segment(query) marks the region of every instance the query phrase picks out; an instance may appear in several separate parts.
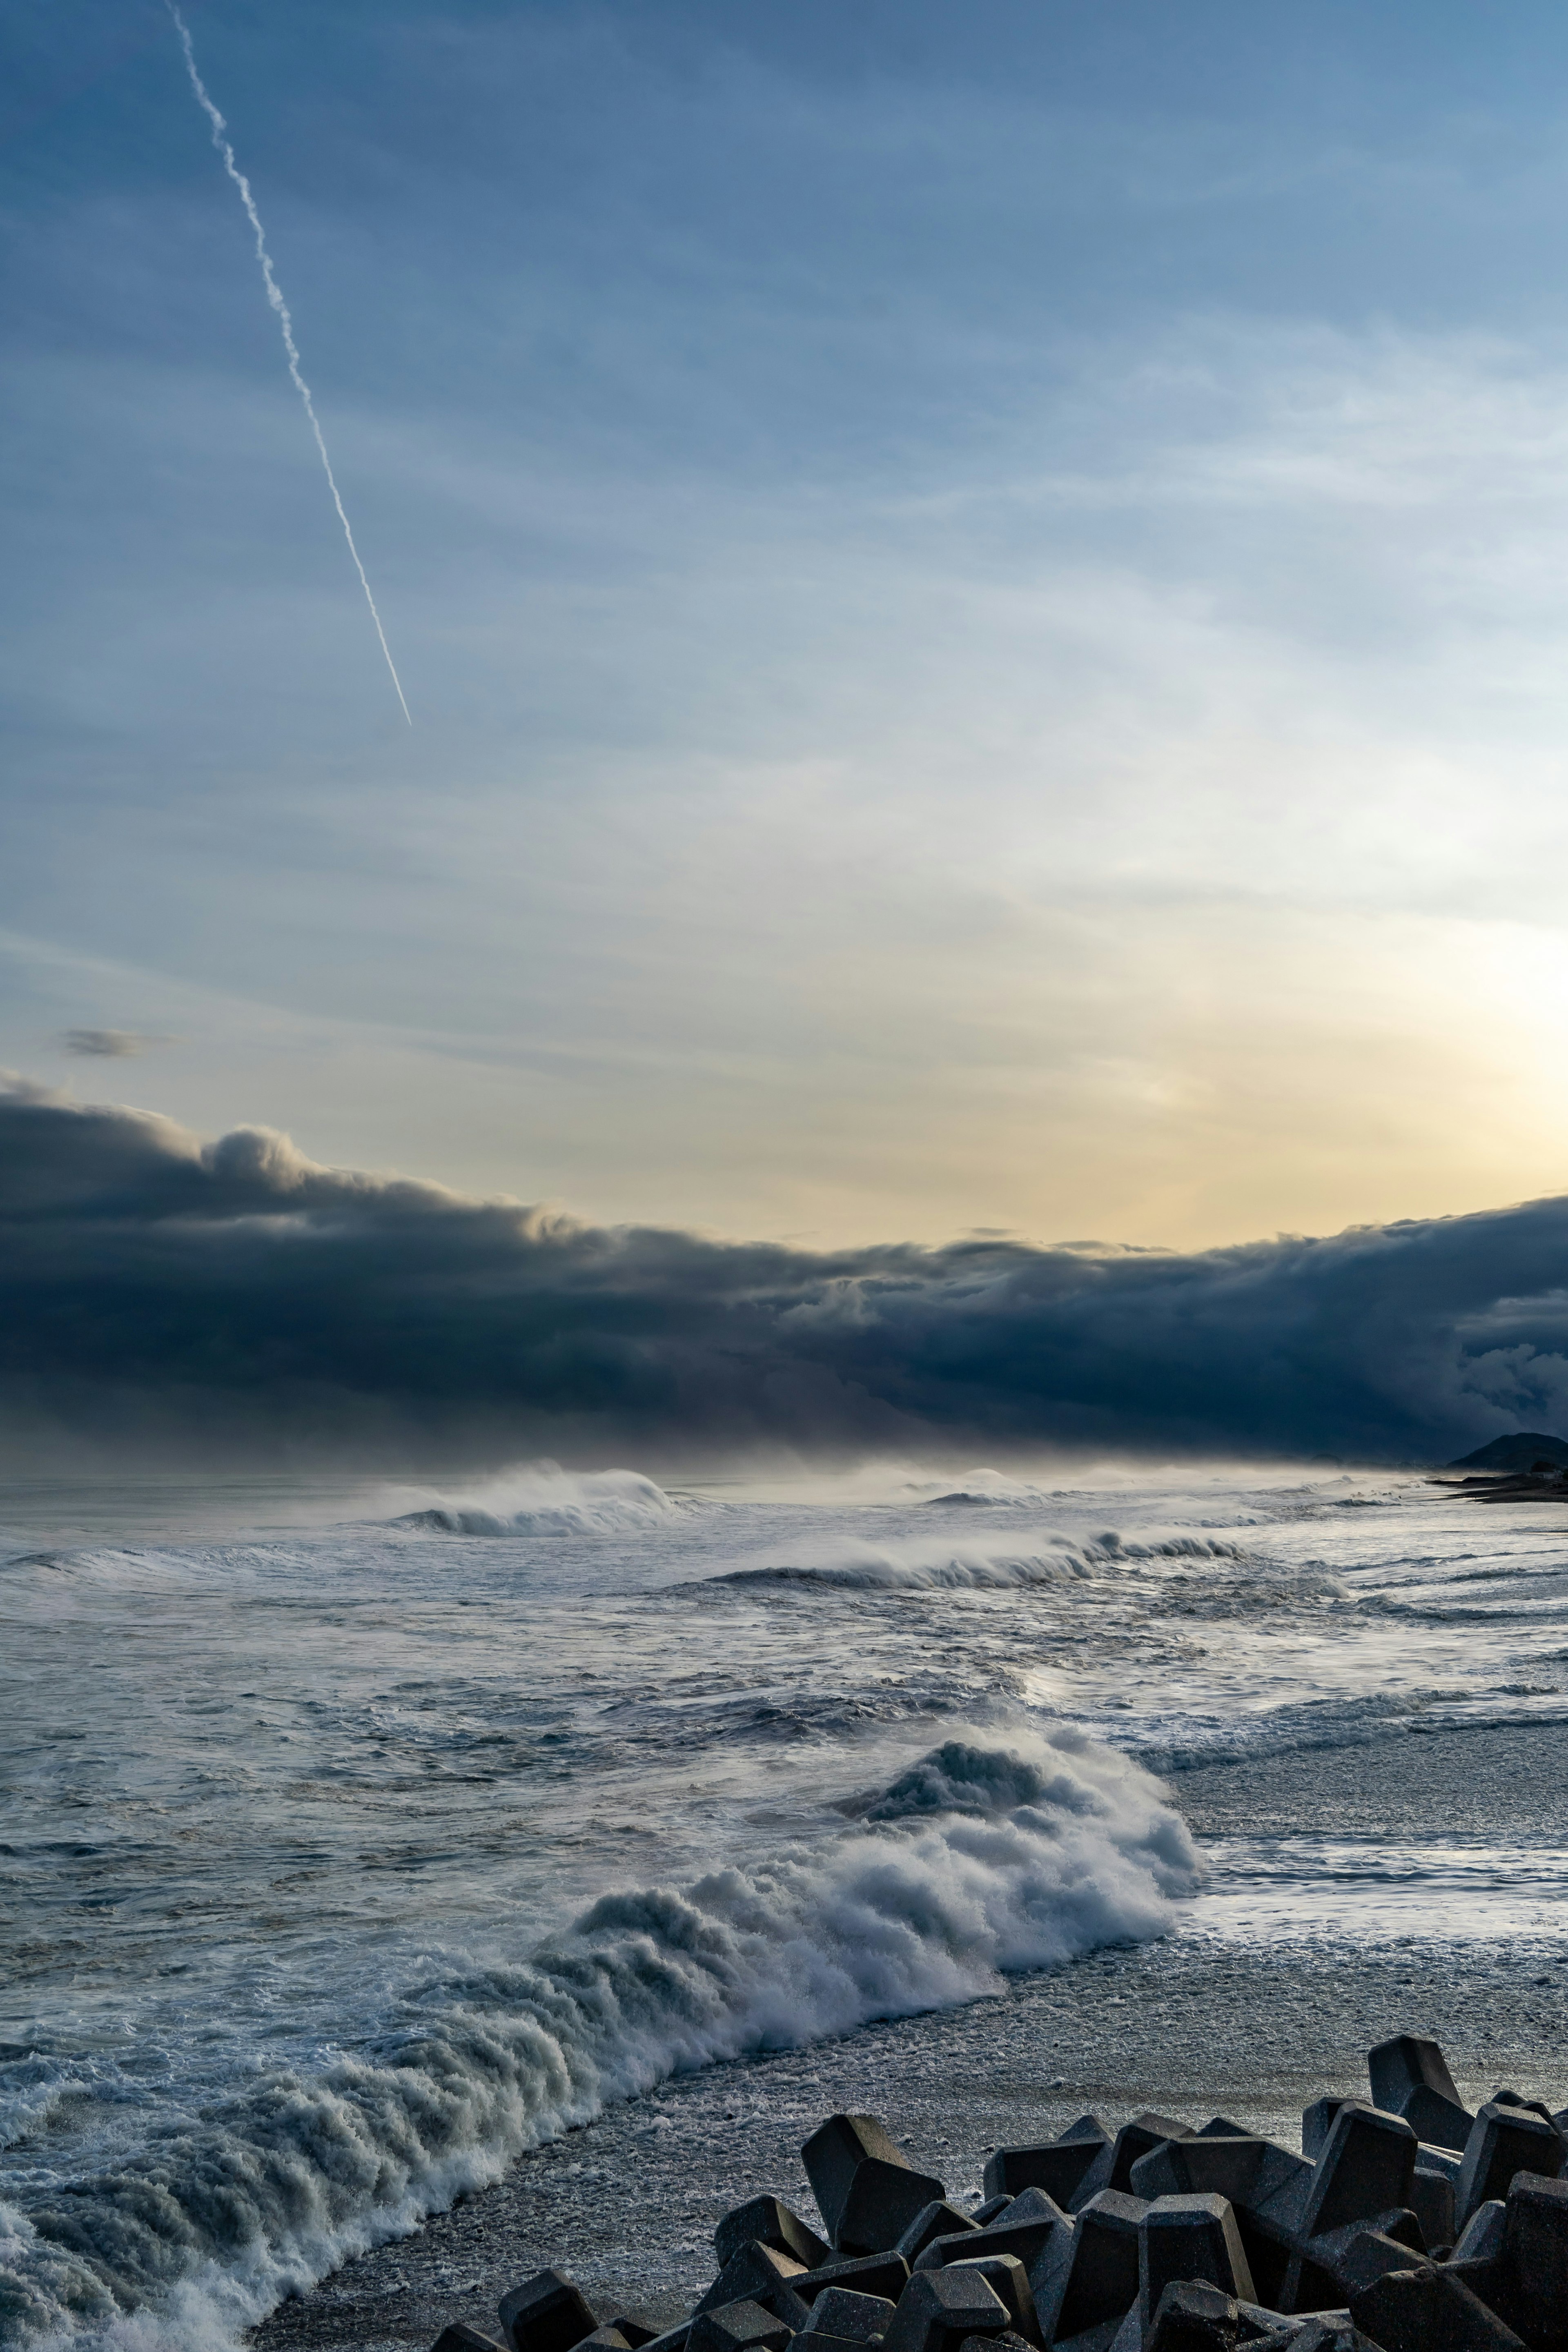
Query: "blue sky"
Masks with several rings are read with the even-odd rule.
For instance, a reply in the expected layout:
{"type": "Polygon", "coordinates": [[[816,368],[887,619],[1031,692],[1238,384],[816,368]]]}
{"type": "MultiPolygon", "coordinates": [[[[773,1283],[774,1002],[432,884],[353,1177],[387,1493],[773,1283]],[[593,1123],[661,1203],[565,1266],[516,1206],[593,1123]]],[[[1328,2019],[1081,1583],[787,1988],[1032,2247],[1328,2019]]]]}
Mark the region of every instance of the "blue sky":
{"type": "Polygon", "coordinates": [[[5,33],[5,752],[0,793],[0,1061],[51,1084],[154,1107],[206,1132],[247,1119],[287,1129],[308,1154],[580,1209],[823,1244],[988,1230],[1180,1244],[1470,1208],[1560,1187],[1567,1137],[1563,623],[1568,614],[1568,25],[1545,7],[464,6],[192,4],[197,58],[254,186],[337,473],[416,723],[404,729],[228,186],[160,6],[18,1],[5,33]],[[134,1061],[70,1054],[68,1031],[148,1040],[134,1061]]]}

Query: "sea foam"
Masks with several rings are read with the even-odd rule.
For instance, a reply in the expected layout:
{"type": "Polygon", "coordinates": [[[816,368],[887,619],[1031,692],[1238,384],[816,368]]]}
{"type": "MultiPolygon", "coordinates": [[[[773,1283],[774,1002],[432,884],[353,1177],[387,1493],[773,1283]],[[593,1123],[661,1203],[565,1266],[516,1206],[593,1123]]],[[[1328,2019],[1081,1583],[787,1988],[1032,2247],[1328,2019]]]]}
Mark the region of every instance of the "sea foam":
{"type": "Polygon", "coordinates": [[[746,1866],[725,1866],[683,1887],[607,1894],[523,1959],[409,1986],[380,2039],[314,2074],[272,2072],[118,2166],[45,2190],[26,2212],[0,2206],[0,2341],[34,2344],[90,2341],[210,2352],[296,2289],[497,2175],[517,2153],[679,2072],[995,1992],[1004,1973],[1052,1965],[1101,1945],[1158,1937],[1199,1876],[1192,1842],[1157,1782],[1130,1760],[1065,1727],[1002,1748],[951,1738],[858,1804],[856,1826],[746,1866]]]}

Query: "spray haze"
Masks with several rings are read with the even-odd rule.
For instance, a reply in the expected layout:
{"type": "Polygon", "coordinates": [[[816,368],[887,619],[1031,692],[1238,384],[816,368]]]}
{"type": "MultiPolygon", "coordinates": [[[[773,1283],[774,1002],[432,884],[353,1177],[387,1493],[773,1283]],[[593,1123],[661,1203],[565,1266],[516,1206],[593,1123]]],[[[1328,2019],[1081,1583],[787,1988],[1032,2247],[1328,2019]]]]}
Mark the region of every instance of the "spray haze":
{"type": "Polygon", "coordinates": [[[303,376],[289,311],[277,281],[260,219],[247,175],[239,170],[226,131],[226,122],[206,89],[196,64],[190,32],[174,0],[165,1],[181,41],[193,92],[210,123],[213,142],[237,192],[255,237],[257,256],[271,308],[279,319],[290,378],[303,404],[349,549],[405,720],[412,728],[412,719],[378,611],[334,476],[309,385],[303,376]]]}

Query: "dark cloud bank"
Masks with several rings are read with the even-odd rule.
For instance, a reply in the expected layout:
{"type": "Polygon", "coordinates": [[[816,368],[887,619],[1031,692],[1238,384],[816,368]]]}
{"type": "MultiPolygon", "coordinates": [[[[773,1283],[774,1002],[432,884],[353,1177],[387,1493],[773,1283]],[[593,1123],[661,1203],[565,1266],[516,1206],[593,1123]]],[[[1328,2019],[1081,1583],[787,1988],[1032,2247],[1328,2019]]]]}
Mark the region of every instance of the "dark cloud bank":
{"type": "Polygon", "coordinates": [[[1407,1461],[1443,1458],[1514,1425],[1552,1428],[1568,1401],[1568,1201],[1197,1254],[1041,1248],[984,1238],[930,1250],[898,1244],[816,1254],[647,1229],[597,1229],[514,1205],[477,1202],[427,1185],[318,1168],[276,1134],[243,1129],[207,1144],[165,1120],[125,1110],[89,1108],[15,1081],[0,1094],[0,1400],[11,1432],[72,1431],[105,1440],[310,1444],[373,1451],[410,1439],[468,1453],[522,1446],[599,1459],[631,1445],[667,1462],[763,1446],[1194,1451],[1407,1461]]]}

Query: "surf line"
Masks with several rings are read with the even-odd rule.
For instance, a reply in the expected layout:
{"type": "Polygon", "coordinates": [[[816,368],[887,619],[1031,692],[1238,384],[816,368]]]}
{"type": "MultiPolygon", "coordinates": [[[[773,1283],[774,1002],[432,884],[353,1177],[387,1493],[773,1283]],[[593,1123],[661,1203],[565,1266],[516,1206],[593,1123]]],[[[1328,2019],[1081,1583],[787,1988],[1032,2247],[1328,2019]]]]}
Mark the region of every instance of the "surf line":
{"type": "Polygon", "coordinates": [[[164,1],[180,38],[193,91],[210,124],[213,142],[238,194],[255,237],[257,256],[265,283],[268,301],[279,320],[291,380],[299,394],[312,431],[331,495],[405,721],[411,729],[413,721],[370,585],[336,482],[309,385],[303,376],[289,311],[278,283],[248,179],[237,167],[226,121],[210,96],[196,65],[189,29],[174,0],[164,1]]]}

